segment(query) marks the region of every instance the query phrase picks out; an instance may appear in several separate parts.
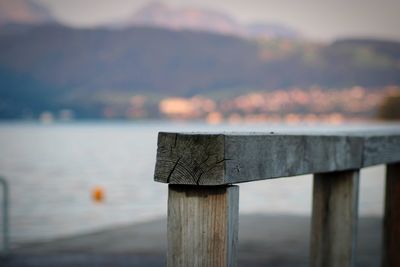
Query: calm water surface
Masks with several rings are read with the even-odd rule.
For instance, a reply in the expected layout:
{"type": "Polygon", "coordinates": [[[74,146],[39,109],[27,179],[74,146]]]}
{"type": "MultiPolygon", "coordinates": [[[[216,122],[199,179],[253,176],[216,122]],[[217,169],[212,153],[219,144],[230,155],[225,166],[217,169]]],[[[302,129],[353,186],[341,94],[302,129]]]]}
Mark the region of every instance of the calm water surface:
{"type": "MultiPolygon", "coordinates": [[[[166,215],[167,189],[165,184],[155,183],[153,179],[158,131],[274,131],[288,127],[279,125],[235,126],[214,126],[199,124],[139,122],[83,122],[77,123],[43,125],[34,123],[0,123],[0,174],[8,179],[11,189],[11,238],[14,245],[28,241],[50,239],[57,237],[100,229],[111,226],[143,221],[166,215]],[[91,191],[96,185],[105,188],[105,202],[96,204],[91,198],[91,191]]],[[[241,184],[240,209],[241,213],[278,213],[311,214],[311,176],[302,176],[297,178],[277,179],[253,183],[241,184]]],[[[380,166],[362,170],[360,205],[360,214],[377,215],[382,214],[383,182],[384,168],[380,166]]]]}

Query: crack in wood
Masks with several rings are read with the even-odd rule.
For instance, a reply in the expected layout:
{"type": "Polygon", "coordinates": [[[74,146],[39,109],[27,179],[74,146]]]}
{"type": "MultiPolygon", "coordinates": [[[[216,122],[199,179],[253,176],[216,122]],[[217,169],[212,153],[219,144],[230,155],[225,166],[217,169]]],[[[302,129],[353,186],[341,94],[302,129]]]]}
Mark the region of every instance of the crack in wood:
{"type": "Polygon", "coordinates": [[[216,161],[210,168],[206,170],[201,173],[196,181],[196,185],[199,185],[201,179],[203,175],[216,168],[216,167],[220,167],[217,165],[225,161],[231,160],[233,159],[223,159],[219,161],[216,161]]]}
{"type": "Polygon", "coordinates": [[[228,159],[230,158],[225,159],[225,158],[221,160],[216,162],[215,164],[218,164],[225,161],[234,160],[232,159],[228,159]]]}
{"type": "Polygon", "coordinates": [[[181,160],[181,157],[179,157],[172,169],[167,178],[167,183],[171,182],[170,181],[170,177],[171,179],[172,174],[175,170],[177,166],[178,165],[180,160],[181,160]]]}
{"type": "Polygon", "coordinates": [[[184,164],[190,165],[191,164],[183,161],[185,160],[182,160],[182,156],[178,158],[177,161],[166,159],[160,159],[160,161],[165,162],[173,162],[174,164],[173,168],[172,169],[167,178],[167,183],[169,183],[171,182],[171,178],[173,173],[179,173],[178,177],[179,179],[179,176],[185,176],[185,173],[189,175],[191,179],[192,179],[194,183],[196,180],[195,176],[191,168],[186,168],[188,167],[184,164]]]}

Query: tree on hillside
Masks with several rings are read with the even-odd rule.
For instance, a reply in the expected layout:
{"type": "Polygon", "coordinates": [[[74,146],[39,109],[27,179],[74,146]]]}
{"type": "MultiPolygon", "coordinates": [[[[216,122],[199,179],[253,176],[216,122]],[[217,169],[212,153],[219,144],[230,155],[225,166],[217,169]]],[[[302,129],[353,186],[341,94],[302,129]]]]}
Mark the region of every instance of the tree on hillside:
{"type": "Polygon", "coordinates": [[[400,120],[400,91],[396,94],[390,95],[385,98],[384,99],[379,109],[378,117],[381,119],[388,120],[400,120]]]}

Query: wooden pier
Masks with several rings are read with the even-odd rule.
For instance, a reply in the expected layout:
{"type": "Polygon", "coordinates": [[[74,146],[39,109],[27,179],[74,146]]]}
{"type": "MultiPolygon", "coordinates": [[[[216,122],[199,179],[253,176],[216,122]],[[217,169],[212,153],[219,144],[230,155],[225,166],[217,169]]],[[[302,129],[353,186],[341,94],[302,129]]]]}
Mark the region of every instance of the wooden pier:
{"type": "Polygon", "coordinates": [[[383,235],[383,267],[396,267],[400,265],[400,127],[390,127],[347,131],[268,133],[159,133],[155,177],[155,181],[169,183],[168,216],[168,246],[167,261],[169,267],[204,266],[236,266],[237,261],[239,193],[238,183],[308,174],[314,174],[313,209],[311,228],[310,263],[311,267],[354,267],[356,233],[358,216],[359,172],[361,168],[383,164],[387,164],[386,202],[383,235]]]}

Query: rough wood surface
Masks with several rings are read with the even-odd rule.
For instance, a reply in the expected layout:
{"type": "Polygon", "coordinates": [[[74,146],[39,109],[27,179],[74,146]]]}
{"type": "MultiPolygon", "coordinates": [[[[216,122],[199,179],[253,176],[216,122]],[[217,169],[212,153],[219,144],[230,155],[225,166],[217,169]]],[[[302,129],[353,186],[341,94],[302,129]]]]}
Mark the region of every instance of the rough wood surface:
{"type": "Polygon", "coordinates": [[[238,215],[238,208],[239,190],[238,186],[223,186],[207,187],[176,185],[169,185],[168,208],[168,246],[167,261],[169,267],[185,267],[189,266],[198,267],[226,267],[236,266],[237,257],[238,215]]]}
{"type": "Polygon", "coordinates": [[[387,267],[400,266],[400,162],[394,164],[389,164],[387,167],[386,188],[385,207],[384,223],[383,234],[383,251],[382,253],[383,267],[387,267]]]}
{"type": "Polygon", "coordinates": [[[345,136],[281,135],[272,134],[268,135],[245,135],[241,136],[229,135],[225,137],[225,158],[231,159],[225,162],[225,183],[235,183],[270,178],[285,177],[309,173],[324,172],[338,170],[353,169],[360,165],[360,157],[353,157],[361,153],[362,149],[361,139],[357,138],[349,138],[345,136]]]}
{"type": "Polygon", "coordinates": [[[334,172],[314,175],[313,204],[311,235],[310,262],[312,267],[347,267],[354,266],[354,258],[356,237],[358,193],[359,175],[359,171],[344,171],[340,172],[334,172]]]}
{"type": "Polygon", "coordinates": [[[219,185],[307,174],[345,170],[358,169],[363,167],[400,161],[400,128],[386,132],[382,131],[360,132],[355,131],[344,132],[284,133],[225,133],[221,134],[193,133],[159,133],[155,177],[156,181],[173,184],[214,185],[219,185]]]}
{"type": "Polygon", "coordinates": [[[159,133],[158,142],[157,159],[155,173],[155,180],[162,182],[174,184],[210,184],[207,182],[217,180],[213,184],[223,184],[224,170],[224,139],[224,135],[192,135],[168,133],[159,133]]]}
{"type": "Polygon", "coordinates": [[[392,163],[400,161],[400,132],[397,136],[396,134],[390,135],[382,135],[370,136],[364,137],[363,162],[362,167],[364,167],[381,164],[385,164],[392,163]]]}

